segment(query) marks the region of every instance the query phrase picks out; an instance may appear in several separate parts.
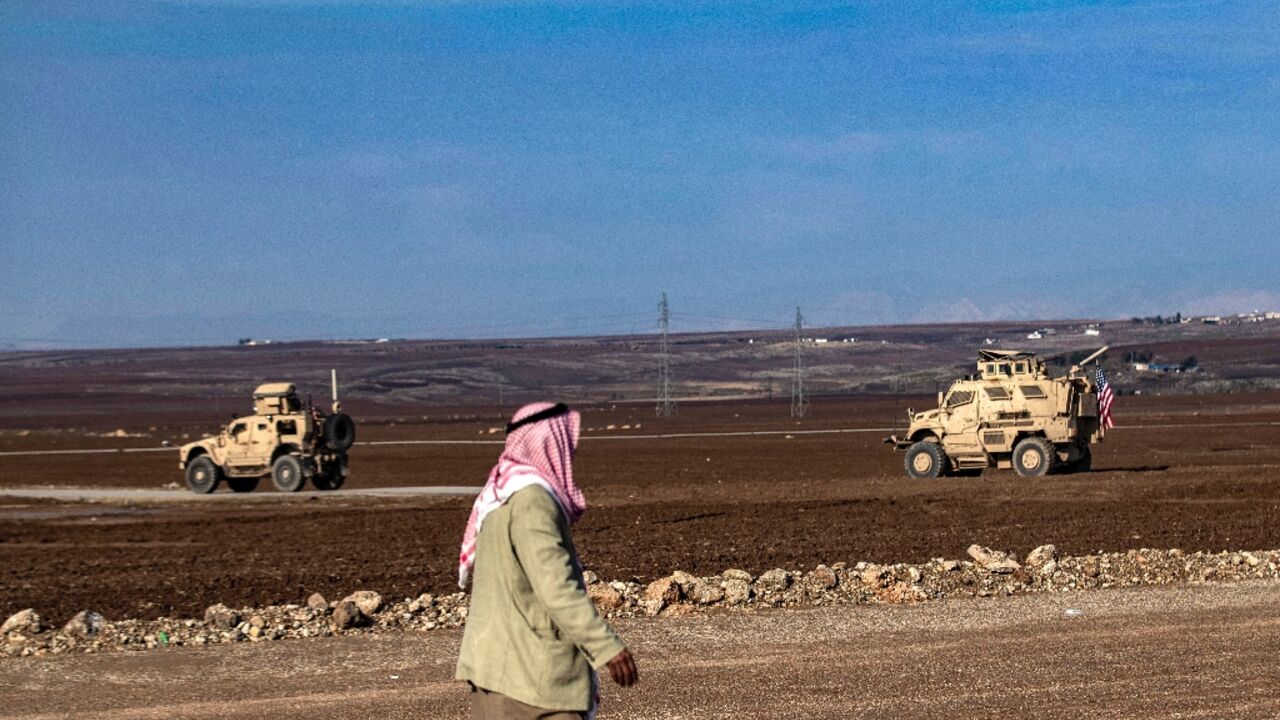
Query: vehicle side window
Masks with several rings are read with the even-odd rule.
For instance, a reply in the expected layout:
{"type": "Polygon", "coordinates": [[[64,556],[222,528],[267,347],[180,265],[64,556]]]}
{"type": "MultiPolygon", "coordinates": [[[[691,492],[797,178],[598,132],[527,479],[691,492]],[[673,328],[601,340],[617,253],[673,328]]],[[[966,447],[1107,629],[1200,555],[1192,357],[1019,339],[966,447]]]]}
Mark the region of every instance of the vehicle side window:
{"type": "Polygon", "coordinates": [[[1000,373],[1004,375],[1008,376],[1012,374],[1011,369],[1011,365],[1007,363],[1002,363],[999,367],[1000,373]]]}
{"type": "Polygon", "coordinates": [[[1004,387],[998,386],[985,387],[985,391],[991,400],[1008,400],[1010,396],[1009,392],[1004,387]]]}
{"type": "Polygon", "coordinates": [[[946,403],[946,408],[952,408],[967,404],[973,400],[974,394],[972,391],[957,390],[952,392],[948,397],[946,403]]]}
{"type": "Polygon", "coordinates": [[[1024,363],[1017,363],[1015,369],[1016,373],[1022,374],[1026,372],[1026,367],[1024,363]]]}

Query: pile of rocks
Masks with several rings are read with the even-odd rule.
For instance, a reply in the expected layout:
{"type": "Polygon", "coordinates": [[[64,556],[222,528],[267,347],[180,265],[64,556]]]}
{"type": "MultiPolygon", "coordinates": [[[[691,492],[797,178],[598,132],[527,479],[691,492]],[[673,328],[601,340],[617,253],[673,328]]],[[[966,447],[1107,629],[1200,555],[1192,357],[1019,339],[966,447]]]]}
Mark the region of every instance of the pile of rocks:
{"type": "MultiPolygon", "coordinates": [[[[1188,553],[1178,550],[1133,550],[1126,552],[1060,557],[1054,545],[1039,546],[1020,561],[1014,554],[972,545],[965,561],[938,559],[922,564],[833,563],[805,571],[774,569],[757,576],[735,568],[714,576],[696,576],[679,571],[649,583],[600,581],[593,572],[586,572],[589,595],[606,617],[677,616],[717,609],[815,606],[837,604],[912,603],[949,597],[1010,595],[1035,592],[1061,592],[1085,589],[1280,578],[1280,550],[1252,552],[1188,553]]],[[[0,629],[5,654],[22,656],[73,651],[94,652],[110,649],[137,649],[247,641],[256,642],[357,633],[456,628],[465,623],[468,597],[463,592],[439,597],[428,594],[388,604],[376,591],[358,591],[334,603],[315,593],[304,604],[235,609],[219,604],[208,607],[202,619],[108,620],[91,611],[81,612],[57,630],[45,627],[35,610],[26,609],[10,617],[0,629]]]]}
{"type": "Polygon", "coordinates": [[[637,583],[593,583],[588,590],[602,612],[611,617],[681,615],[717,607],[740,608],[816,606],[834,604],[907,603],[961,596],[982,597],[1039,592],[1060,592],[1086,589],[1280,578],[1280,551],[1209,553],[1146,549],[1061,558],[1053,545],[1038,546],[1021,563],[1015,555],[973,544],[968,550],[970,561],[938,559],[922,564],[833,563],[805,572],[774,569],[755,577],[742,570],[729,570],[717,576],[697,577],[680,571],[642,586],[637,583]]]}
{"type": "Polygon", "coordinates": [[[428,594],[389,603],[374,591],[358,591],[333,603],[314,593],[305,604],[234,609],[220,603],[207,608],[202,619],[163,618],[155,620],[106,620],[95,612],[81,612],[60,629],[45,627],[34,609],[23,610],[6,621],[0,633],[4,652],[12,657],[76,651],[92,653],[112,649],[139,650],[170,646],[197,646],[233,642],[261,642],[295,638],[324,637],[347,633],[412,630],[427,631],[442,627],[461,627],[467,614],[467,596],[463,592],[439,597],[428,594]]]}

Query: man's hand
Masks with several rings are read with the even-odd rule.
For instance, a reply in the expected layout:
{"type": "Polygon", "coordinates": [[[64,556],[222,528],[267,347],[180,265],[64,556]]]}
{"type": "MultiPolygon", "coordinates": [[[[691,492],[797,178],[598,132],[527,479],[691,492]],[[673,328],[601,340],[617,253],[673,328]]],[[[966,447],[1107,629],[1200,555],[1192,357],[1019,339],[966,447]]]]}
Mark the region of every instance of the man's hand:
{"type": "Polygon", "coordinates": [[[629,687],[637,682],[639,675],[637,666],[634,659],[628,650],[624,649],[608,662],[607,666],[610,676],[615,683],[623,687],[629,687]]]}

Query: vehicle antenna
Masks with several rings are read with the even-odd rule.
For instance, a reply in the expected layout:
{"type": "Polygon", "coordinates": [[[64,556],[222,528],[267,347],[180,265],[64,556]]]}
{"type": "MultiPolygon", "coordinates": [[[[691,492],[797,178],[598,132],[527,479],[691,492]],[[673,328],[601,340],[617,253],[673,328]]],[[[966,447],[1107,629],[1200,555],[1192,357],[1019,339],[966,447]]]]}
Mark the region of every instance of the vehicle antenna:
{"type": "Polygon", "coordinates": [[[339,412],[341,407],[338,398],[338,382],[337,380],[336,369],[331,369],[332,408],[332,412],[336,414],[339,412]]]}

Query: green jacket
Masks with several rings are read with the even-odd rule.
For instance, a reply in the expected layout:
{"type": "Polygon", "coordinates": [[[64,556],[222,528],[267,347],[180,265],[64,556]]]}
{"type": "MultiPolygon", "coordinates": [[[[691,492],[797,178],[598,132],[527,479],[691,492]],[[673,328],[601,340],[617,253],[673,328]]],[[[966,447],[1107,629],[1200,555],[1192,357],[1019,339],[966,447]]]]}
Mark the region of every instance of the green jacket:
{"type": "Polygon", "coordinates": [[[542,487],[531,486],[515,492],[502,506],[486,515],[478,536],[470,604],[455,678],[539,708],[586,712],[592,700],[591,668],[600,669],[625,647],[596,610],[586,592],[580,563],[570,535],[569,524],[554,498],[542,487]]]}

